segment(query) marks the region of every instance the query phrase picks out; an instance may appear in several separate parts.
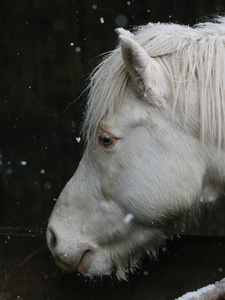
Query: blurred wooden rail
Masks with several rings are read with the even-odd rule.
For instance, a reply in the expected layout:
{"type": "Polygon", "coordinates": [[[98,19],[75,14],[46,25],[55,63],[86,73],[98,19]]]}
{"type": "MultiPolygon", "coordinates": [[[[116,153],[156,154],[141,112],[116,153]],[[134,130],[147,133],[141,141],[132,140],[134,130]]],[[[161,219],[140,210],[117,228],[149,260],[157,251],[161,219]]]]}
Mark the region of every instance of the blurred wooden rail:
{"type": "Polygon", "coordinates": [[[183,236],[179,239],[175,238],[159,251],[159,259],[155,261],[145,258],[141,268],[133,275],[131,275],[128,282],[119,282],[113,278],[107,277],[100,279],[90,279],[74,273],[70,274],[63,273],[56,267],[45,242],[45,229],[21,228],[10,228],[0,228],[0,300],[7,299],[7,300],[16,299],[31,300],[60,300],[58,299],[95,300],[103,299],[112,300],[128,300],[135,299],[142,300],[175,299],[188,291],[192,291],[221,279],[225,277],[225,237],[215,237],[183,236]]]}

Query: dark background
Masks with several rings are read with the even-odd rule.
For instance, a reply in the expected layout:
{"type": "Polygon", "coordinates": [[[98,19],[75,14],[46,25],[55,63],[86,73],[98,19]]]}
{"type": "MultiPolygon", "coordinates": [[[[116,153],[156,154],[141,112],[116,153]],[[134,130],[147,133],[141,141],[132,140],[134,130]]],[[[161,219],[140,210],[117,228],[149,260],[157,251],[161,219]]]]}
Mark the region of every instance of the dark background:
{"type": "MultiPolygon", "coordinates": [[[[84,106],[84,97],[82,93],[86,86],[88,76],[93,69],[101,60],[100,54],[113,49],[117,43],[117,36],[113,29],[117,27],[130,28],[150,22],[173,22],[194,25],[198,20],[202,21],[204,17],[210,17],[214,14],[222,14],[225,10],[225,1],[151,0],[109,0],[105,1],[95,0],[1,0],[0,5],[0,175],[0,227],[28,227],[45,228],[52,209],[59,194],[65,184],[74,173],[82,155],[82,145],[76,139],[80,134],[81,125],[84,106]]],[[[215,209],[214,219],[208,209],[205,217],[200,222],[204,228],[201,232],[195,225],[190,232],[205,234],[225,234],[225,216],[222,212],[225,206],[221,201],[215,209]]]]}

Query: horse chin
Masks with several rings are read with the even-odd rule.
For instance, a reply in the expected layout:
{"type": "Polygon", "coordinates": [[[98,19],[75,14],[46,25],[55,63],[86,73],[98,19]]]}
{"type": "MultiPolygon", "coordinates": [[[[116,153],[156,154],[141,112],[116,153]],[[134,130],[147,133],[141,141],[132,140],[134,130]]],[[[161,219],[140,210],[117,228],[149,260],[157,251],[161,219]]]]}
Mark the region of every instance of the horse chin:
{"type": "Polygon", "coordinates": [[[100,255],[96,254],[88,270],[88,272],[82,272],[84,271],[80,268],[78,268],[78,271],[83,274],[85,275],[96,276],[105,276],[103,275],[111,276],[115,269],[111,261],[107,256],[105,257],[99,253],[99,254],[100,255]]]}

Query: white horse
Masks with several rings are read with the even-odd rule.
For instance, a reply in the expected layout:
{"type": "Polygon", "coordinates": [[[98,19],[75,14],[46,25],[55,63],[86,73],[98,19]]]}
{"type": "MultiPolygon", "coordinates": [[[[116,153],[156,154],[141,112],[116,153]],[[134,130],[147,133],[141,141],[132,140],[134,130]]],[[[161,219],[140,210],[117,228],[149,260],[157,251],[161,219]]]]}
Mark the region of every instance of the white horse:
{"type": "Polygon", "coordinates": [[[149,24],[136,30],[132,33],[123,29],[117,29],[120,45],[106,57],[90,78],[89,93],[84,125],[84,131],[86,139],[86,149],[77,171],[64,188],[56,204],[50,219],[47,231],[48,245],[58,266],[69,272],[76,270],[84,274],[96,275],[109,274],[114,269],[119,279],[125,279],[128,271],[133,270],[144,254],[154,255],[158,246],[170,235],[174,232],[174,224],[180,223],[181,217],[194,209],[201,202],[215,201],[224,191],[225,175],[225,18],[219,18],[213,23],[200,24],[194,28],[172,24],[149,24]]]}

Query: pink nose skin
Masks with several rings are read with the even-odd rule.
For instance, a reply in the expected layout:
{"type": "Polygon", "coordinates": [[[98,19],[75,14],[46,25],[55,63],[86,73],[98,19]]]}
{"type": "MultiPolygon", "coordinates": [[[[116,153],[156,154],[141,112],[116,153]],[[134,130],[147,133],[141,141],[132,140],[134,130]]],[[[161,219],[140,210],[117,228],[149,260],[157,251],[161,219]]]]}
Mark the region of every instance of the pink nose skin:
{"type": "Polygon", "coordinates": [[[68,272],[72,272],[77,271],[83,274],[87,274],[93,260],[94,254],[94,250],[93,248],[83,244],[79,251],[76,251],[76,254],[73,256],[69,255],[69,257],[66,253],[62,254],[57,254],[57,239],[55,234],[52,229],[47,228],[47,240],[48,246],[55,259],[55,262],[57,266],[63,270],[68,272]]]}

